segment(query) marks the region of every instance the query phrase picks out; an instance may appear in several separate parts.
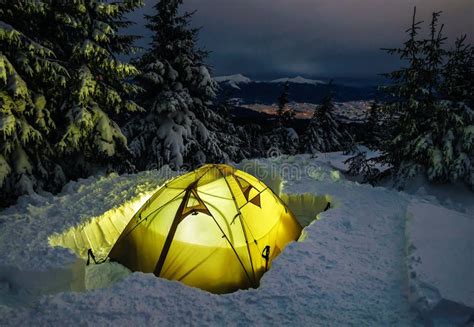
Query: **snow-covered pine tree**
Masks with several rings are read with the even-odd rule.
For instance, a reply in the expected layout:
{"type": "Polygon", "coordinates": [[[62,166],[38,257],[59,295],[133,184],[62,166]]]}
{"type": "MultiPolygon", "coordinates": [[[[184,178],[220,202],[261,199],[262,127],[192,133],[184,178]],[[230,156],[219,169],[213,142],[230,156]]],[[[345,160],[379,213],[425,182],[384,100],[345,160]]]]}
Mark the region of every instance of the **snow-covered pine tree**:
{"type": "Polygon", "coordinates": [[[471,109],[474,105],[474,47],[470,44],[466,44],[467,35],[463,35],[456,39],[454,48],[446,52],[447,56],[447,59],[442,70],[442,79],[441,92],[446,99],[450,101],[455,101],[466,103],[471,109]]]}
{"type": "Polygon", "coordinates": [[[267,135],[263,139],[265,151],[267,156],[274,156],[284,154],[290,155],[294,155],[298,153],[300,140],[298,135],[294,128],[290,127],[282,126],[277,126],[267,135]]]}
{"type": "Polygon", "coordinates": [[[296,114],[294,108],[290,107],[288,107],[289,101],[289,95],[290,95],[289,91],[290,87],[288,82],[287,82],[283,85],[283,89],[281,94],[278,98],[277,107],[277,115],[280,125],[284,125],[283,126],[291,124],[291,123],[294,119],[296,114]]]}
{"type": "Polygon", "coordinates": [[[241,129],[241,134],[240,138],[244,141],[243,145],[246,150],[247,158],[261,158],[265,157],[268,150],[271,146],[269,143],[261,125],[257,123],[254,123],[238,127],[241,129]]]}
{"type": "Polygon", "coordinates": [[[400,182],[416,175],[426,162],[427,158],[421,158],[420,151],[431,143],[419,138],[427,129],[426,122],[429,117],[427,107],[428,103],[433,104],[433,92],[429,90],[430,82],[425,71],[427,65],[423,51],[425,42],[418,37],[421,22],[416,20],[416,9],[415,7],[411,27],[407,30],[408,39],[401,48],[384,49],[390,54],[399,56],[401,60],[406,62],[408,66],[384,75],[394,83],[382,88],[393,99],[387,107],[391,112],[393,119],[391,123],[393,132],[392,139],[387,141],[384,145],[383,154],[379,160],[393,166],[396,179],[400,182]]]}
{"type": "Polygon", "coordinates": [[[321,152],[330,152],[343,150],[352,142],[352,137],[340,127],[334,116],[334,111],[335,107],[331,91],[331,81],[328,85],[327,95],[323,99],[321,104],[316,107],[313,116],[310,121],[304,136],[303,151],[307,153],[315,154],[321,152]]]}
{"type": "Polygon", "coordinates": [[[219,162],[226,161],[230,155],[239,157],[237,146],[239,142],[229,129],[230,123],[226,121],[216,112],[211,109],[212,101],[216,94],[217,84],[211,77],[208,69],[204,62],[207,53],[197,48],[196,43],[199,30],[189,26],[193,13],[180,14],[179,9],[183,0],[160,0],[154,7],[156,14],[147,17],[148,23],[147,27],[154,33],[150,47],[140,59],[138,65],[143,73],[138,81],[145,91],[141,98],[141,102],[146,112],[132,120],[126,127],[126,131],[131,140],[130,147],[135,156],[138,168],[145,169],[167,164],[177,169],[186,164],[193,166],[206,162],[219,162]]]}
{"type": "Polygon", "coordinates": [[[272,131],[265,137],[265,146],[267,153],[272,156],[279,154],[285,154],[294,155],[298,153],[299,143],[299,136],[295,130],[291,126],[295,118],[295,110],[288,106],[289,100],[289,83],[287,82],[283,85],[283,89],[281,94],[277,100],[276,125],[272,131]]]}
{"type": "Polygon", "coordinates": [[[85,176],[98,169],[105,168],[122,169],[127,168],[129,153],[127,147],[127,140],[118,125],[114,120],[114,116],[127,112],[135,112],[141,109],[132,99],[140,89],[130,82],[139,72],[135,66],[118,60],[118,55],[134,53],[133,43],[136,37],[128,35],[120,35],[119,30],[132,24],[124,18],[130,12],[142,5],[142,0],[123,0],[110,2],[106,0],[89,0],[87,1],[47,1],[50,8],[47,22],[42,30],[50,43],[59,61],[63,62],[69,74],[66,84],[67,92],[54,95],[57,108],[54,117],[58,127],[57,148],[63,157],[62,163],[66,168],[69,177],[85,176]]]}
{"type": "MultiPolygon", "coordinates": [[[[450,101],[445,101],[443,91],[451,89],[448,75],[456,70],[442,63],[447,53],[442,47],[445,40],[442,34],[442,26],[437,25],[440,13],[433,13],[430,29],[430,38],[423,40],[417,38],[420,21],[416,23],[416,8],[415,8],[412,25],[408,31],[409,37],[402,48],[387,50],[392,54],[397,54],[400,58],[408,63],[407,67],[386,75],[394,83],[385,88],[395,100],[390,107],[397,113],[398,119],[393,122],[394,129],[393,141],[385,143],[382,156],[380,161],[393,167],[396,182],[402,187],[406,180],[415,176],[420,173],[425,173],[429,180],[437,182],[447,182],[462,179],[466,180],[472,185],[472,150],[473,131],[472,122],[472,110],[466,106],[459,106],[450,101]]],[[[467,69],[461,63],[459,69],[467,69]]]]}
{"type": "Polygon", "coordinates": [[[248,126],[243,126],[232,122],[234,116],[232,112],[235,107],[232,103],[232,100],[227,96],[221,94],[220,99],[212,110],[217,114],[214,126],[211,126],[216,133],[223,144],[225,151],[231,160],[238,162],[245,158],[256,157],[256,153],[261,153],[255,143],[255,139],[251,136],[261,134],[259,128],[254,126],[253,129],[247,129],[248,126]]]}
{"type": "Polygon", "coordinates": [[[63,66],[58,63],[52,50],[46,46],[37,33],[37,27],[40,20],[45,18],[47,11],[47,3],[40,1],[0,1],[0,158],[0,203],[19,195],[31,192],[46,183],[54,188],[64,182],[61,170],[52,160],[53,154],[47,137],[55,127],[50,115],[52,109],[51,104],[45,97],[45,91],[58,86],[64,86],[67,74],[63,66]]]}
{"type": "Polygon", "coordinates": [[[377,100],[376,100],[371,103],[369,108],[367,121],[364,126],[365,132],[364,130],[365,136],[365,141],[370,148],[377,149],[380,147],[383,137],[383,116],[381,112],[382,108],[377,100]]]}
{"type": "Polygon", "coordinates": [[[443,99],[439,105],[440,111],[437,116],[437,121],[444,136],[440,141],[442,144],[441,153],[443,154],[442,159],[441,169],[432,169],[429,172],[434,180],[448,181],[463,180],[474,190],[474,74],[474,49],[470,44],[466,44],[466,35],[460,37],[456,40],[454,49],[447,51],[447,58],[441,72],[441,86],[439,91],[442,95],[443,99]]]}
{"type": "Polygon", "coordinates": [[[380,175],[380,170],[376,166],[376,160],[370,159],[367,158],[367,152],[357,148],[356,154],[350,158],[343,162],[348,165],[348,169],[347,174],[352,176],[361,177],[362,179],[361,181],[365,183],[369,182],[371,184],[376,182],[380,175]]]}

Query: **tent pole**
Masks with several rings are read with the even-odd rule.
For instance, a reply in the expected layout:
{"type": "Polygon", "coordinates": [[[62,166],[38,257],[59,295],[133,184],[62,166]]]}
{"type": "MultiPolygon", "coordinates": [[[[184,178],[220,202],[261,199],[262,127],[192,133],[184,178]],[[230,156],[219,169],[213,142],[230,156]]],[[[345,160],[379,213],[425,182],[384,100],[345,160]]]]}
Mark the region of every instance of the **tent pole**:
{"type": "Polygon", "coordinates": [[[163,267],[168,253],[179,224],[182,220],[182,214],[188,202],[191,192],[193,186],[194,188],[194,182],[187,190],[179,207],[173,221],[162,249],[159,259],[155,267],[154,274],[155,276],[159,277],[161,273],[163,267]]]}
{"type": "MultiPolygon", "coordinates": [[[[243,220],[241,212],[239,207],[238,206],[235,196],[226,177],[219,168],[220,167],[216,167],[222,176],[222,177],[226,183],[233,200],[241,225],[242,231],[246,242],[247,250],[249,258],[253,276],[254,280],[253,281],[254,287],[258,286],[254,267],[252,258],[250,248],[246,231],[242,221],[243,220]]],[[[233,174],[231,175],[235,178],[233,174]]]]}

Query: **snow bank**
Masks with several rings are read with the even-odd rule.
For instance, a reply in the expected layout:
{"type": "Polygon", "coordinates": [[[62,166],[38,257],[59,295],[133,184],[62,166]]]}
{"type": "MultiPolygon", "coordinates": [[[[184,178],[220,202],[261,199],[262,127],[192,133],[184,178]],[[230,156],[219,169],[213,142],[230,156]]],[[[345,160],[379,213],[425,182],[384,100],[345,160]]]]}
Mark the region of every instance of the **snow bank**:
{"type": "Polygon", "coordinates": [[[320,213],[325,211],[329,209],[333,206],[333,201],[332,197],[328,195],[324,195],[320,196],[309,193],[299,194],[289,194],[283,193],[280,198],[285,202],[295,215],[302,226],[306,226],[318,219],[320,213]]]}
{"type": "MultiPolygon", "coordinates": [[[[353,183],[347,180],[329,165],[308,156],[297,156],[258,161],[253,167],[267,167],[269,172],[282,177],[280,183],[275,183],[274,188],[280,187],[282,193],[302,198],[307,194],[322,197],[328,195],[336,205],[334,209],[321,213],[319,219],[305,229],[306,236],[302,242],[291,243],[274,262],[269,272],[264,275],[259,288],[220,296],[187,287],[179,283],[157,278],[150,274],[134,273],[120,281],[126,274],[109,267],[113,272],[109,287],[81,293],[62,293],[45,297],[31,307],[12,310],[8,307],[0,308],[0,324],[11,325],[32,322],[36,324],[86,324],[92,322],[99,325],[231,325],[296,325],[303,326],[326,325],[410,325],[417,321],[404,294],[403,282],[406,278],[404,267],[404,217],[406,200],[396,192],[353,183]]],[[[106,190],[91,186],[89,195],[102,200],[106,190]]],[[[101,276],[100,271],[95,271],[99,276],[91,278],[90,283],[101,276]]],[[[65,200],[63,206],[73,204],[65,200]]],[[[108,283],[100,281],[98,287],[108,283]]]]}
{"type": "Polygon", "coordinates": [[[413,179],[404,187],[404,192],[411,194],[421,199],[425,202],[433,203],[452,210],[464,213],[469,216],[474,217],[474,194],[463,182],[459,182],[451,184],[438,184],[428,183],[426,176],[422,175],[413,179]]]}
{"type": "Polygon", "coordinates": [[[60,267],[52,268],[45,270],[36,270],[33,268],[26,268],[20,269],[16,267],[3,264],[0,264],[0,305],[13,305],[29,303],[33,301],[39,296],[46,294],[53,294],[64,291],[81,291],[85,290],[85,261],[75,258],[71,262],[60,267]]]}
{"type": "Polygon", "coordinates": [[[143,205],[158,189],[154,189],[153,191],[145,192],[115,208],[112,209],[97,217],[93,217],[86,222],[72,227],[64,232],[52,234],[48,239],[50,246],[67,248],[73,250],[80,258],[87,259],[88,255],[88,250],[91,249],[96,257],[106,257],[117,240],[133,216],[143,205]]]}
{"type": "Polygon", "coordinates": [[[146,196],[158,188],[161,183],[174,174],[166,168],[159,171],[152,171],[134,175],[115,175],[96,177],[69,183],[58,196],[23,196],[16,205],[1,212],[0,219],[0,280],[3,285],[0,289],[0,300],[8,298],[8,303],[23,298],[32,298],[44,294],[52,294],[64,291],[80,291],[85,289],[85,263],[87,248],[94,248],[102,255],[118,235],[126,220],[131,218],[132,212],[146,196]],[[112,220],[96,219],[113,216],[112,220]],[[114,231],[114,233],[103,233],[106,231],[114,231]]]}
{"type": "MultiPolygon", "coordinates": [[[[384,188],[358,184],[346,179],[334,166],[335,159],[343,157],[339,154],[329,154],[316,158],[301,156],[243,162],[239,166],[253,172],[289,201],[295,203],[294,208],[319,210],[328,199],[333,205],[332,209],[319,214],[318,219],[304,229],[305,236],[299,241],[289,244],[262,279],[260,287],[224,295],[215,295],[149,274],[131,273],[115,263],[88,267],[85,271],[85,286],[89,291],[60,293],[41,297],[40,301],[36,301],[18,306],[0,301],[0,325],[36,324],[45,325],[89,324],[122,326],[141,325],[291,325],[305,326],[326,325],[384,326],[388,325],[415,326],[427,323],[410,306],[407,282],[405,218],[414,196],[384,188]]],[[[164,175],[156,171],[136,175],[93,178],[71,185],[58,197],[36,198],[24,198],[17,206],[0,213],[0,262],[20,269],[47,270],[65,266],[77,260],[77,255],[68,250],[49,247],[48,237],[55,233],[62,233],[102,215],[158,187],[164,175]],[[40,254],[47,259],[36,261],[35,257],[40,254]]],[[[17,290],[0,279],[0,299],[17,290]]],[[[433,244],[419,238],[417,248],[422,249],[433,244]]],[[[452,325],[453,319],[444,314],[446,325],[452,325]]],[[[442,257],[433,257],[433,266],[442,257]]],[[[422,252],[414,257],[427,256],[422,252]]],[[[448,262],[452,264],[467,264],[452,261],[448,262]]],[[[436,228],[448,229],[443,224],[436,228]]]]}
{"type": "Polygon", "coordinates": [[[410,299],[415,307],[427,316],[437,316],[441,311],[445,314],[458,315],[465,318],[460,321],[466,321],[469,316],[474,313],[474,217],[433,204],[414,201],[407,208],[407,262],[410,285],[410,299]]]}
{"type": "Polygon", "coordinates": [[[133,273],[130,270],[118,263],[112,262],[104,262],[103,264],[97,265],[92,264],[86,267],[85,276],[85,289],[90,290],[104,288],[109,287],[118,282],[124,279],[133,273]]]}

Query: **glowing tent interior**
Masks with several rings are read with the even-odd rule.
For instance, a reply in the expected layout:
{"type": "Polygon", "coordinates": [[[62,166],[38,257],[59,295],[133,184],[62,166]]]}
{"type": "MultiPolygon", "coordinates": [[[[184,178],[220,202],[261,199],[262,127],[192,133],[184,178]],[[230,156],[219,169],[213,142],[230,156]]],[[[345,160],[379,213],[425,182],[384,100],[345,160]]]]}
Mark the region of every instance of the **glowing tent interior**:
{"type": "Polygon", "coordinates": [[[215,293],[225,293],[257,286],[261,277],[287,243],[298,239],[301,233],[301,227],[291,212],[280,199],[263,183],[253,176],[226,165],[206,165],[194,171],[173,179],[157,191],[133,217],[119,238],[109,254],[111,260],[119,262],[133,271],[140,271],[153,274],[167,279],[180,281],[187,285],[200,288],[215,293]]]}

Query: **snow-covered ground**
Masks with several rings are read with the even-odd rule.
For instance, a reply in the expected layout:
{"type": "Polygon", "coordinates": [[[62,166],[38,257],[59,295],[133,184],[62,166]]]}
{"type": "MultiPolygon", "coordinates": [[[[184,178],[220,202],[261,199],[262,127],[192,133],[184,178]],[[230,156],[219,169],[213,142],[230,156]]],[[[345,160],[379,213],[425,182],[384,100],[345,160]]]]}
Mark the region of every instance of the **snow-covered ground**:
{"type": "Polygon", "coordinates": [[[474,304],[474,230],[473,217],[432,203],[412,201],[407,210],[408,216],[406,229],[407,237],[407,265],[409,272],[409,283],[413,297],[409,299],[422,313],[435,316],[448,321],[451,315],[456,317],[459,313],[472,311],[474,304]]]}
{"type": "MultiPolygon", "coordinates": [[[[386,188],[359,184],[346,179],[343,173],[345,156],[334,152],[317,157],[301,156],[241,162],[237,166],[256,175],[266,182],[287,201],[304,224],[316,219],[306,227],[300,240],[289,245],[275,261],[269,272],[265,274],[258,289],[244,290],[225,295],[216,295],[142,273],[131,273],[119,265],[110,263],[85,268],[84,255],[77,244],[88,240],[76,241],[71,247],[74,251],[50,245],[61,244],[61,236],[67,232],[86,230],[106,218],[113,222],[127,217],[162,183],[173,175],[169,170],[146,172],[134,175],[95,177],[68,184],[58,196],[29,196],[21,198],[18,204],[0,212],[0,325],[158,325],[338,325],[371,326],[400,325],[442,325],[465,324],[474,313],[473,285],[474,231],[473,194],[459,186],[456,191],[444,192],[438,187],[436,192],[423,185],[410,189],[410,193],[399,192],[386,188]],[[320,212],[327,201],[331,202],[331,210],[320,212]]],[[[110,246],[110,240],[105,240],[102,247],[110,246]]]]}

